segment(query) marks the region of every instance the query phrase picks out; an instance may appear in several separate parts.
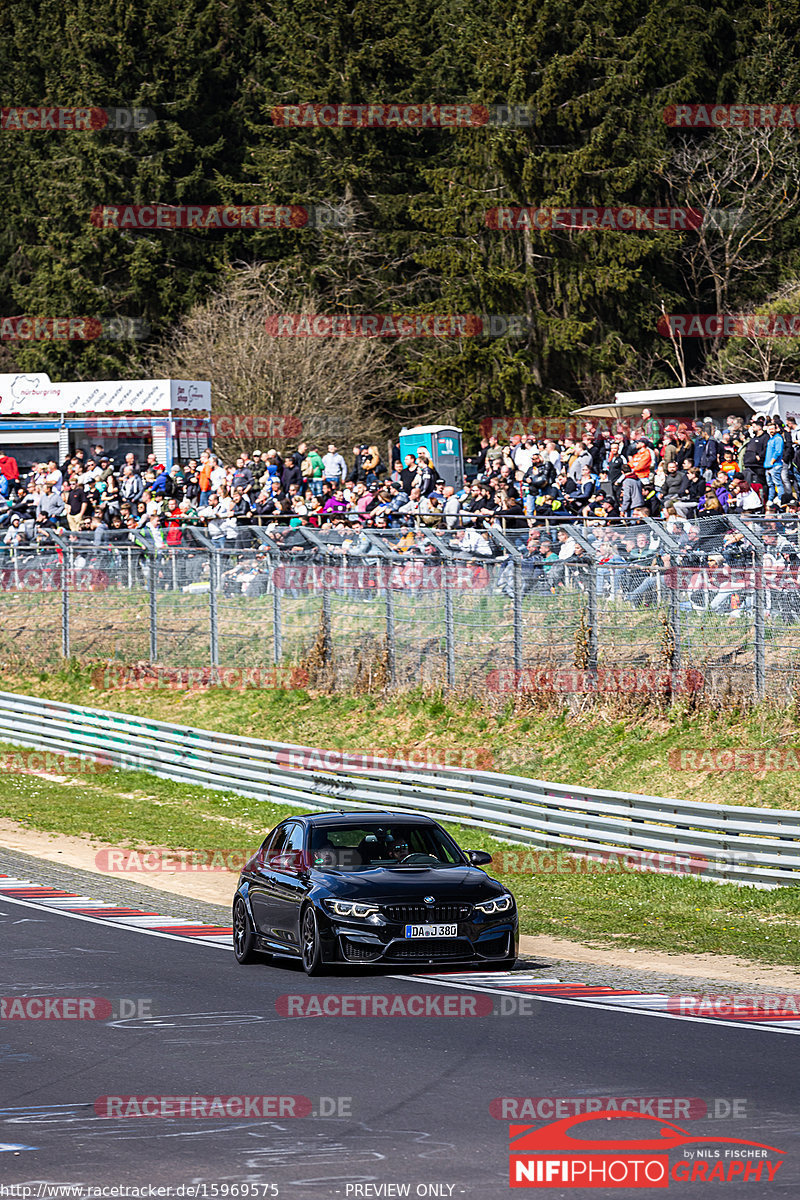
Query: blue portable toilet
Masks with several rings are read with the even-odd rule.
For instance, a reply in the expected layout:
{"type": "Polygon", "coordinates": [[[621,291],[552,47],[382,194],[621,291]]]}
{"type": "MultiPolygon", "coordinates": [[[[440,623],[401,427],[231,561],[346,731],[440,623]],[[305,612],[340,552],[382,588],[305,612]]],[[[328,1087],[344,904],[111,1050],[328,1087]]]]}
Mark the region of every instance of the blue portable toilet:
{"type": "Polygon", "coordinates": [[[428,425],[402,429],[399,435],[401,459],[404,463],[406,455],[410,453],[416,457],[418,448],[424,447],[430,455],[434,466],[444,482],[459,491],[463,484],[463,461],[462,430],[456,427],[448,426],[428,425]]]}

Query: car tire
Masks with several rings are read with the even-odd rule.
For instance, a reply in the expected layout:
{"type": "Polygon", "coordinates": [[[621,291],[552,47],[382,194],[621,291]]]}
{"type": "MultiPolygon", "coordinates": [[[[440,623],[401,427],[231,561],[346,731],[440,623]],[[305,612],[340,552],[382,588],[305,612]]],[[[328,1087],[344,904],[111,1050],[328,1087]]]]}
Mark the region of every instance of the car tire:
{"type": "Polygon", "coordinates": [[[249,965],[259,960],[255,949],[256,941],[244,900],[241,896],[237,896],[233,909],[233,940],[234,954],[237,962],[242,965],[249,965]]]}
{"type": "Polygon", "coordinates": [[[322,958],[321,942],[316,914],[312,906],[308,905],[302,912],[300,922],[300,934],[301,956],[304,971],[309,976],[314,976],[322,974],[324,970],[322,958]]]}

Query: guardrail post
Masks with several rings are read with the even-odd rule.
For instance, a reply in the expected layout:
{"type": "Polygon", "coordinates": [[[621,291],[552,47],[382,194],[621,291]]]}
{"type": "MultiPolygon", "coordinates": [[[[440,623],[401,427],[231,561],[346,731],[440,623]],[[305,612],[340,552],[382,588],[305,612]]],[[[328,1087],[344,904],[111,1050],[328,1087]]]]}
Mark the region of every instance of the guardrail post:
{"type": "Polygon", "coordinates": [[[444,584],[446,655],[446,675],[448,688],[453,688],[455,684],[455,639],[453,601],[452,592],[445,573],[444,584]]]}
{"type": "Polygon", "coordinates": [[[156,568],[155,553],[148,560],[149,612],[150,656],[150,661],[154,663],[157,661],[158,653],[157,610],[156,576],[156,568]]]}
{"type": "Polygon", "coordinates": [[[62,569],[61,573],[62,583],[62,656],[67,660],[70,655],[70,606],[69,583],[69,573],[67,555],[62,553],[62,569]]]}
{"type": "Polygon", "coordinates": [[[396,685],[396,652],[394,606],[394,597],[391,585],[391,564],[387,563],[385,567],[385,609],[388,682],[390,688],[394,689],[396,685]]]}
{"type": "Polygon", "coordinates": [[[764,583],[763,554],[754,549],[755,578],[754,613],[754,686],[756,699],[761,702],[764,698],[766,688],[765,665],[765,628],[764,624],[766,600],[766,594],[764,583]]]}
{"type": "Polygon", "coordinates": [[[521,558],[516,558],[513,563],[513,579],[514,665],[516,672],[521,672],[523,668],[523,583],[521,558]]]}
{"type": "Polygon", "coordinates": [[[210,582],[209,591],[210,643],[210,664],[212,668],[217,668],[219,664],[218,600],[217,591],[217,579],[219,572],[218,551],[213,549],[210,553],[209,568],[209,578],[210,582]]]}

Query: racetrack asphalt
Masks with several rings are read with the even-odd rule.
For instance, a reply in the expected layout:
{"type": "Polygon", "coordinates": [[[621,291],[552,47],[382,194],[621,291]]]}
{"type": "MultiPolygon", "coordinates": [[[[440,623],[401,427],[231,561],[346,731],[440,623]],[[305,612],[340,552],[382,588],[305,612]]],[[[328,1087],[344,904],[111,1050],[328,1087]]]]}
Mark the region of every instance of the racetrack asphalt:
{"type": "MultiPolygon", "coordinates": [[[[4,1184],[74,1183],[130,1187],[198,1185],[201,1199],[236,1195],[232,1185],[248,1184],[263,1196],[326,1198],[405,1194],[481,1198],[508,1197],[508,1123],[490,1114],[490,1102],[499,1097],[677,1097],[739,1102],[740,1119],[675,1121],[698,1135],[738,1138],[779,1147],[786,1156],[775,1180],[729,1182],[725,1187],[741,1197],[800,1197],[800,1039],[763,1031],[534,1001],[507,1015],[498,1015],[503,997],[483,984],[454,990],[428,975],[343,972],[311,980],[289,962],[240,967],[226,949],[116,928],[0,898],[3,997],[106,997],[116,1013],[123,998],[134,1017],[75,1020],[2,1020],[0,1024],[0,1181],[4,1184]],[[109,1117],[98,1115],[96,1104],[102,1096],[307,1096],[313,1116],[109,1117]],[[492,996],[492,1016],[283,1016],[279,996],[323,997],[343,993],[358,996],[492,996]]],[[[141,904],[146,890],[129,881],[101,881],[76,872],[2,853],[0,867],[53,886],[79,887],[98,898],[141,904]]],[[[159,913],[219,921],[221,910],[157,893],[159,913]]],[[[720,1183],[669,1183],[675,1195],[690,1198],[719,1193],[720,1183]]],[[[548,1197],[580,1197],[587,1189],[548,1187],[548,1197]]],[[[629,1191],[611,1187],[590,1194],[623,1198],[629,1191]]]]}

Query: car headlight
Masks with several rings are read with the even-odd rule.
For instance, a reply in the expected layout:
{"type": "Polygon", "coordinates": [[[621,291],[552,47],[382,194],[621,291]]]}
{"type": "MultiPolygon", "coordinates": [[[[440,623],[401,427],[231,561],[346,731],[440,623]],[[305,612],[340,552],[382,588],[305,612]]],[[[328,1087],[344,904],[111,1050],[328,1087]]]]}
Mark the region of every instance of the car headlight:
{"type": "Polygon", "coordinates": [[[499,897],[474,904],[474,908],[483,914],[490,915],[509,911],[514,905],[513,897],[508,893],[499,897]]]}
{"type": "Polygon", "coordinates": [[[376,905],[360,902],[330,899],[326,899],[322,902],[333,913],[338,916],[366,918],[373,914],[378,914],[380,910],[376,905]]]}

